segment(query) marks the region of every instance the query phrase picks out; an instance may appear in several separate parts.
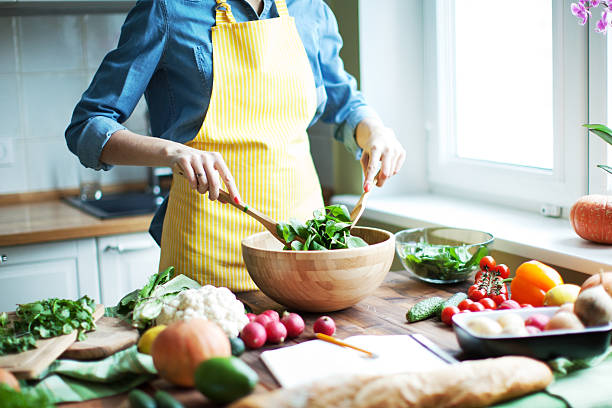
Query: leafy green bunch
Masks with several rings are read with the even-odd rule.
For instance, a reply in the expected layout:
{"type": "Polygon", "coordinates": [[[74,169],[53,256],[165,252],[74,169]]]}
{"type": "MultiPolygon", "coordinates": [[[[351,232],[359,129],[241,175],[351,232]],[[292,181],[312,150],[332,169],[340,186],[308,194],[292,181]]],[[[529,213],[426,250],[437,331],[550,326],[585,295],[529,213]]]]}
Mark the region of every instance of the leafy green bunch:
{"type": "Polygon", "coordinates": [[[148,283],[142,288],[129,293],[120,300],[117,306],[107,308],[105,315],[110,316],[119,317],[138,329],[143,330],[153,325],[155,320],[162,311],[163,304],[175,297],[183,290],[195,288],[199,288],[200,284],[193,280],[183,275],[179,275],[175,277],[175,268],[172,266],[161,272],[153,274],[149,279],[148,283]]]}
{"type": "Polygon", "coordinates": [[[0,314],[0,355],[8,353],[24,351],[35,347],[35,339],[43,339],[72,333],[74,329],[78,331],[78,341],[85,340],[85,332],[95,329],[93,314],[95,307],[95,301],[86,295],[76,300],[52,298],[40,301],[18,305],[16,312],[17,319],[10,323],[6,313],[0,314]]]}
{"type": "MultiPolygon", "coordinates": [[[[584,124],[583,126],[609,144],[612,145],[612,130],[606,126],[601,124],[584,124]]],[[[612,174],[612,167],[605,165],[600,164],[600,165],[596,166],[608,172],[612,174]]]]}
{"type": "Polygon", "coordinates": [[[284,239],[287,244],[284,249],[289,250],[303,251],[310,250],[326,250],[352,248],[367,246],[368,244],[362,239],[350,234],[350,229],[352,225],[349,213],[345,205],[332,205],[318,209],[313,212],[313,218],[303,223],[296,219],[292,219],[287,223],[282,222],[277,224],[277,233],[284,239]]]}
{"type": "Polygon", "coordinates": [[[473,254],[470,252],[468,247],[457,247],[442,245],[435,245],[422,242],[412,246],[408,246],[404,247],[404,261],[417,275],[433,279],[450,280],[459,278],[471,272],[474,267],[476,267],[482,258],[487,255],[488,251],[486,247],[482,246],[473,254]]]}

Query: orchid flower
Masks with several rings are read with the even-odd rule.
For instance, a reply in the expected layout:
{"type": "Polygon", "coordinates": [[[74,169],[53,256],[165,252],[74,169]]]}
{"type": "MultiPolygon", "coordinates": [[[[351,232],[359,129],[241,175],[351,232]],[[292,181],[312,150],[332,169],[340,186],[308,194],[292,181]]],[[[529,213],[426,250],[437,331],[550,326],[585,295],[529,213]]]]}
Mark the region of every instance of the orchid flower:
{"type": "Polygon", "coordinates": [[[595,31],[599,33],[606,34],[609,26],[612,26],[612,20],[608,14],[612,12],[611,8],[612,4],[608,3],[608,1],[598,0],[580,0],[576,3],[571,3],[571,13],[579,19],[579,24],[584,25],[588,20],[589,16],[591,16],[591,9],[595,8],[601,5],[603,9],[600,20],[596,24],[595,31]]]}

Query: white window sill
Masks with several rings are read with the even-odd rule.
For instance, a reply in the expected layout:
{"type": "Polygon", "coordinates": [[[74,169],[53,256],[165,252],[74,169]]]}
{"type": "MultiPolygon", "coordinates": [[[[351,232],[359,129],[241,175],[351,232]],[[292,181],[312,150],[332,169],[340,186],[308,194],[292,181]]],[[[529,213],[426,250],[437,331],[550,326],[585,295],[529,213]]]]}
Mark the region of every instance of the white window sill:
{"type": "MultiPolygon", "coordinates": [[[[550,218],[537,214],[445,196],[429,194],[420,195],[382,196],[370,195],[363,217],[407,228],[430,226],[444,226],[476,229],[494,234],[495,240],[493,248],[500,251],[548,263],[587,274],[595,274],[601,271],[612,271],[612,246],[592,243],[584,240],[575,234],[568,219],[560,218],[550,218]]],[[[358,201],[358,195],[338,195],[331,198],[334,204],[344,204],[351,208],[358,201]]]]}

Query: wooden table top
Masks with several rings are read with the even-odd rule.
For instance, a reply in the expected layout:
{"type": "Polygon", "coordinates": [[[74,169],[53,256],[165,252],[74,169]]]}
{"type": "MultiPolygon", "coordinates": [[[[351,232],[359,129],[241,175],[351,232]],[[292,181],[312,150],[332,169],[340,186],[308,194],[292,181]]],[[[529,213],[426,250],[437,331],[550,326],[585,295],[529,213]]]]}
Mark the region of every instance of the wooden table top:
{"type": "Polygon", "coordinates": [[[0,247],[27,244],[86,238],[100,236],[147,231],[153,215],[146,215],[102,220],[81,211],[60,200],[51,200],[42,202],[22,203],[0,206],[0,247]]]}
{"type": "MultiPolygon", "coordinates": [[[[469,283],[433,286],[409,277],[403,272],[390,272],[383,283],[372,295],[351,308],[337,312],[327,314],[335,320],[337,328],[335,336],[342,339],[353,335],[364,334],[404,334],[419,333],[424,335],[442,349],[457,358],[461,358],[461,352],[454,333],[451,328],[436,319],[431,319],[416,323],[408,324],[405,317],[406,313],[411,306],[422,299],[433,296],[447,297],[459,291],[467,290],[469,283]]],[[[300,337],[277,346],[266,346],[258,350],[247,351],[240,357],[258,373],[260,380],[255,392],[261,392],[278,388],[278,384],[259,358],[260,352],[313,339],[312,325],[321,314],[301,313],[306,323],[306,330],[300,337]]],[[[157,389],[168,391],[187,407],[216,407],[197,391],[192,389],[187,390],[176,388],[163,380],[158,379],[141,388],[152,393],[157,389]]],[[[282,306],[276,303],[259,291],[239,293],[239,298],[257,314],[267,309],[283,310],[282,306]]],[[[63,404],[62,406],[87,408],[128,407],[127,394],[79,403],[63,404]]]]}

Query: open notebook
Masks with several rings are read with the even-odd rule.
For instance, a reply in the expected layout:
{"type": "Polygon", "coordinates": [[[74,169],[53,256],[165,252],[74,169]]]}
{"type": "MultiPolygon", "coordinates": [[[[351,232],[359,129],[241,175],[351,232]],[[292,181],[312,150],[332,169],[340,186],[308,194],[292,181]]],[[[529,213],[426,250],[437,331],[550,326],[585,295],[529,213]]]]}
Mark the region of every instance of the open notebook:
{"type": "Polygon", "coordinates": [[[456,361],[438,348],[422,336],[400,335],[359,335],[346,338],[345,342],[377,354],[378,358],[370,358],[358,351],[319,340],[313,340],[290,346],[263,352],[260,357],[282,387],[291,387],[330,376],[357,374],[389,374],[402,372],[419,371],[434,369],[456,361]]]}

